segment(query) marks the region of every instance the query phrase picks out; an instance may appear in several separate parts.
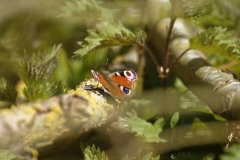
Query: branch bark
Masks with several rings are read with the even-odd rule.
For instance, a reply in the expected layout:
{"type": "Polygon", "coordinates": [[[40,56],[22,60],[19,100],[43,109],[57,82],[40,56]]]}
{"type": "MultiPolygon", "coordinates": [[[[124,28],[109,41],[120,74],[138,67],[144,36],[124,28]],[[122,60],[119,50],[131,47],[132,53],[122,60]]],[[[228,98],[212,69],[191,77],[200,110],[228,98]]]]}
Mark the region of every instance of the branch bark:
{"type": "MultiPolygon", "coordinates": [[[[215,113],[220,114],[225,118],[231,120],[236,120],[240,118],[240,113],[238,112],[240,108],[240,84],[238,80],[236,80],[232,74],[224,72],[221,70],[213,66],[204,58],[204,54],[200,51],[196,50],[190,50],[185,54],[178,60],[173,68],[173,70],[176,74],[188,88],[190,90],[197,96],[209,105],[209,106],[215,113]]],[[[171,43],[170,50],[171,50],[170,57],[170,62],[172,62],[179,57],[182,52],[189,48],[189,43],[188,39],[198,31],[195,27],[195,30],[191,25],[180,19],[179,18],[176,22],[174,27],[175,31],[173,35],[173,39],[171,43]]],[[[154,47],[159,54],[164,49],[160,43],[166,38],[166,27],[169,23],[169,19],[166,19],[159,22],[156,27],[155,33],[153,33],[151,40],[154,47]]]]}
{"type": "MultiPolygon", "coordinates": [[[[44,101],[40,100],[36,102],[24,104],[15,108],[0,112],[0,148],[9,149],[13,150],[16,153],[22,153],[25,148],[33,148],[38,150],[47,146],[54,146],[55,149],[64,147],[58,143],[61,139],[65,139],[71,137],[76,137],[89,130],[106,123],[107,119],[110,118],[113,112],[113,106],[109,105],[103,97],[89,91],[85,91],[81,86],[75,90],[72,90],[65,94],[48,99],[44,101]]],[[[66,141],[65,143],[62,145],[66,145],[66,141]]]]}

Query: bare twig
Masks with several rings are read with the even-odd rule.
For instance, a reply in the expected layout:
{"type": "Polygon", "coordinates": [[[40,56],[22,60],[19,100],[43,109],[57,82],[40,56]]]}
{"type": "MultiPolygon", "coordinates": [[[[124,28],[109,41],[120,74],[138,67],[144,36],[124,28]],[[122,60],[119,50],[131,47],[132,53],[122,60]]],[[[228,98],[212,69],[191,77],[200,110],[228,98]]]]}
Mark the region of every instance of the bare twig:
{"type": "Polygon", "coordinates": [[[190,50],[190,49],[191,48],[187,49],[182,53],[181,52],[180,56],[173,61],[169,68],[169,70],[170,72],[180,58],[190,50]]]}

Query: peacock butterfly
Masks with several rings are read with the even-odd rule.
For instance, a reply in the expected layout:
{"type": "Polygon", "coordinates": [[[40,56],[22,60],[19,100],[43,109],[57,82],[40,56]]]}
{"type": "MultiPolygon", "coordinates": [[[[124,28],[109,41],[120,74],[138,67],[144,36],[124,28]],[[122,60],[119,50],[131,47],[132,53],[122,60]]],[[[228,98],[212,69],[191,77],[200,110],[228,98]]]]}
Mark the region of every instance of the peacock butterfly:
{"type": "Polygon", "coordinates": [[[101,83],[105,92],[109,94],[114,98],[116,99],[123,100],[129,99],[132,95],[133,92],[132,92],[135,86],[135,83],[137,79],[137,75],[135,72],[131,71],[122,71],[114,72],[109,74],[102,72],[101,73],[101,74],[93,70],[91,70],[93,77],[101,83]]]}

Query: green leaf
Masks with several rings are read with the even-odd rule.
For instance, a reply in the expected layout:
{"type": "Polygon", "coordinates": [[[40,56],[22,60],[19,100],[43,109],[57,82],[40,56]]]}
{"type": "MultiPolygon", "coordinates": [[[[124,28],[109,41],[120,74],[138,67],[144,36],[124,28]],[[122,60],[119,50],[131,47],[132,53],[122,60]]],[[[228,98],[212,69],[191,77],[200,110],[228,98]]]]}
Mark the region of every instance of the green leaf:
{"type": "Polygon", "coordinates": [[[213,27],[215,28],[211,28],[203,32],[199,33],[190,39],[190,48],[193,49],[201,50],[205,52],[207,52],[215,54],[222,56],[231,60],[236,60],[240,61],[240,42],[238,38],[232,36],[234,32],[228,31],[227,32],[227,28],[217,27],[213,27]]]}
{"type": "Polygon", "coordinates": [[[72,2],[65,2],[65,6],[63,6],[62,5],[61,10],[63,13],[58,16],[62,17],[66,17],[77,16],[83,17],[89,20],[89,19],[93,19],[97,20],[98,19],[109,20],[113,20],[115,15],[117,11],[116,9],[110,9],[100,6],[100,2],[95,0],[76,0],[72,2]]]}
{"type": "Polygon", "coordinates": [[[17,92],[13,86],[14,85],[12,85],[2,77],[0,79],[0,100],[3,101],[11,102],[11,103],[15,104],[16,99],[17,95],[17,92]]]}
{"type": "Polygon", "coordinates": [[[172,117],[170,122],[170,126],[171,128],[175,127],[175,126],[177,123],[179,119],[179,112],[175,112],[172,117]]]}
{"type": "Polygon", "coordinates": [[[151,152],[142,157],[141,154],[141,150],[139,150],[139,151],[135,153],[135,154],[130,157],[128,156],[130,155],[127,155],[120,159],[123,160],[159,160],[160,159],[160,155],[154,158],[152,157],[152,153],[151,152]]]}
{"type": "Polygon", "coordinates": [[[19,158],[15,155],[10,152],[12,151],[6,150],[0,150],[0,159],[3,160],[20,160],[20,158],[19,158]]]}
{"type": "Polygon", "coordinates": [[[233,145],[227,149],[225,149],[225,151],[226,153],[220,156],[220,159],[223,160],[236,160],[240,159],[240,151],[239,153],[240,148],[240,144],[236,144],[234,145],[233,145]]]}
{"type": "Polygon", "coordinates": [[[81,143],[80,146],[83,152],[84,156],[84,160],[108,160],[110,159],[106,156],[108,155],[105,155],[104,150],[102,153],[98,147],[97,149],[93,143],[92,147],[89,146],[85,147],[84,144],[81,143]]]}
{"type": "Polygon", "coordinates": [[[240,12],[239,0],[231,0],[229,1],[218,1],[216,4],[216,1],[208,1],[209,5],[205,8],[205,12],[204,12],[200,21],[202,23],[201,26],[208,27],[206,28],[217,26],[221,26],[229,28],[235,28],[235,31],[239,33],[239,30],[235,22],[239,20],[240,12]]]}
{"type": "Polygon", "coordinates": [[[142,158],[141,160],[159,160],[160,159],[160,155],[158,155],[158,156],[154,158],[152,157],[152,153],[151,152],[149,153],[142,158]]]}
{"type": "Polygon", "coordinates": [[[48,97],[50,97],[56,95],[61,94],[66,92],[67,86],[66,82],[62,80],[61,80],[59,81],[58,81],[51,83],[50,84],[46,86],[48,93],[47,91],[48,95],[47,93],[48,97]]]}
{"type": "Polygon", "coordinates": [[[140,136],[144,138],[147,142],[155,142],[159,143],[160,142],[167,142],[165,139],[159,138],[158,134],[162,131],[164,123],[164,119],[162,118],[157,120],[153,125],[143,119],[137,117],[137,115],[134,111],[133,113],[127,112],[127,114],[128,116],[121,119],[122,126],[125,126],[123,127],[131,132],[136,134],[136,136],[140,136]]]}
{"type": "Polygon", "coordinates": [[[182,6],[183,10],[183,14],[185,18],[186,17],[191,23],[196,24],[198,23],[198,19],[201,18],[202,15],[204,11],[205,6],[210,3],[208,2],[206,2],[194,0],[182,0],[183,4],[182,6]]]}
{"type": "Polygon", "coordinates": [[[198,159],[189,153],[183,153],[185,152],[181,153],[177,153],[179,154],[176,156],[172,154],[171,157],[173,160],[194,160],[198,159]]]}
{"type": "Polygon", "coordinates": [[[36,101],[38,99],[46,99],[47,97],[44,91],[43,92],[43,88],[39,85],[34,86],[33,84],[33,86],[29,86],[24,88],[23,91],[24,96],[30,101],[36,101]]]}
{"type": "Polygon", "coordinates": [[[63,81],[56,81],[58,82],[49,83],[45,83],[41,85],[31,85],[23,89],[23,93],[28,100],[31,101],[36,101],[38,99],[46,99],[55,95],[57,95],[65,92],[66,88],[66,83],[63,81]]]}
{"type": "Polygon", "coordinates": [[[129,100],[126,104],[125,102],[123,106],[127,108],[125,109],[138,110],[138,113],[139,117],[143,118],[147,120],[148,119],[150,119],[157,114],[158,114],[158,106],[152,101],[145,99],[133,99],[129,100]]]}
{"type": "Polygon", "coordinates": [[[38,52],[37,54],[35,53],[31,56],[26,56],[22,62],[19,62],[19,64],[18,71],[21,78],[23,80],[27,87],[30,86],[36,86],[41,84],[47,81],[52,75],[56,69],[57,68],[57,64],[58,54],[60,51],[61,45],[56,46],[58,47],[55,46],[50,50],[46,52],[42,53],[38,52]]]}
{"type": "Polygon", "coordinates": [[[172,7],[172,14],[174,17],[178,17],[182,16],[186,18],[191,21],[191,22],[195,24],[198,23],[198,20],[201,16],[204,10],[204,5],[205,7],[208,3],[204,1],[205,2],[194,0],[180,0],[174,1],[176,0],[170,0],[172,7]]]}
{"type": "Polygon", "coordinates": [[[120,23],[110,22],[106,22],[96,27],[96,29],[88,30],[89,36],[82,42],[78,42],[78,43],[81,47],[80,49],[74,52],[76,54],[75,57],[82,57],[89,53],[102,48],[115,46],[132,45],[136,43],[143,44],[144,44],[145,37],[145,33],[141,29],[137,30],[135,34],[126,28],[119,22],[120,23]]]}
{"type": "Polygon", "coordinates": [[[131,106],[129,105],[137,107],[144,106],[150,106],[154,105],[154,102],[146,99],[131,99],[128,103],[127,107],[128,106],[131,106]]]}
{"type": "Polygon", "coordinates": [[[173,148],[178,149],[179,149],[181,145],[180,144],[182,143],[183,139],[189,131],[191,128],[194,121],[195,115],[196,114],[191,114],[191,112],[187,114],[184,114],[177,112],[176,111],[172,117],[170,124],[172,129],[173,127],[172,134],[172,144],[173,148]]]}
{"type": "Polygon", "coordinates": [[[213,122],[213,120],[226,121],[224,118],[218,115],[213,113],[212,111],[205,102],[202,101],[196,96],[191,92],[188,92],[183,95],[185,96],[181,96],[180,101],[180,108],[185,109],[189,109],[189,111],[194,112],[202,113],[204,115],[209,117],[213,117],[211,119],[213,122]]]}

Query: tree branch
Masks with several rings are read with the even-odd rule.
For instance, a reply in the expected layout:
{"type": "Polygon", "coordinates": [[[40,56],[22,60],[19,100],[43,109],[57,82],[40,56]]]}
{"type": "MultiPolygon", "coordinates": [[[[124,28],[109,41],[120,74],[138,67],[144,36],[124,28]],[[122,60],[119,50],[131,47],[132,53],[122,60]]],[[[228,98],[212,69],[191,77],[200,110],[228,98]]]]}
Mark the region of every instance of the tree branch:
{"type": "MultiPolygon", "coordinates": [[[[232,74],[224,72],[216,67],[212,66],[204,59],[204,55],[201,51],[195,50],[190,50],[185,54],[178,60],[173,68],[173,70],[176,74],[188,88],[190,90],[197,96],[209,105],[209,106],[215,113],[220,114],[227,119],[240,119],[240,113],[235,111],[239,111],[240,103],[240,84],[238,80],[236,80],[232,74]]],[[[189,48],[189,44],[188,39],[194,34],[196,34],[197,29],[194,31],[191,29],[189,24],[178,18],[174,26],[176,30],[174,33],[170,48],[171,50],[170,58],[170,62],[172,62],[185,50],[189,48]]],[[[153,34],[152,42],[157,52],[161,53],[162,46],[158,43],[165,39],[166,26],[169,25],[169,20],[167,21],[166,19],[157,23],[155,34],[153,34]]]]}
{"type": "Polygon", "coordinates": [[[31,103],[23,104],[14,109],[6,110],[0,113],[0,148],[9,149],[13,150],[16,153],[22,153],[24,147],[40,149],[45,145],[48,144],[55,146],[54,149],[59,148],[66,147],[66,143],[62,144],[65,146],[58,145],[58,141],[71,137],[77,137],[82,133],[101,125],[106,123],[107,119],[112,116],[113,110],[113,106],[107,104],[105,99],[101,96],[89,91],[85,91],[81,86],[75,90],[72,90],[65,94],[58,96],[42,101],[40,100],[36,102],[31,103]]]}

